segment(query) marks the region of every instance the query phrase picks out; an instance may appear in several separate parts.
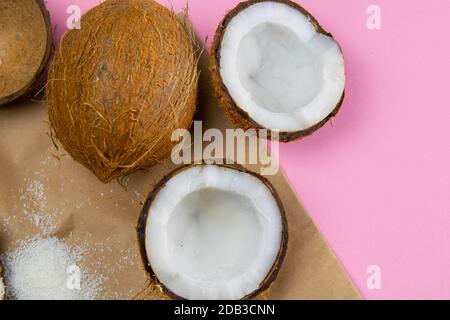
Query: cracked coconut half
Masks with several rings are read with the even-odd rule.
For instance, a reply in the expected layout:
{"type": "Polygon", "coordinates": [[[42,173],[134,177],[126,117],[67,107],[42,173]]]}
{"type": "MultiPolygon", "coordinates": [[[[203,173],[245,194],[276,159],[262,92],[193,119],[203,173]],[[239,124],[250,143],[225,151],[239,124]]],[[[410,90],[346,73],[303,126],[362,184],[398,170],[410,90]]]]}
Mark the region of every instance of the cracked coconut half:
{"type": "Polygon", "coordinates": [[[140,218],[138,230],[143,260],[153,280],[166,296],[175,299],[219,299],[232,300],[253,298],[268,288],[275,279],[283,261],[287,246],[288,238],[287,222],[282,204],[273,186],[263,177],[236,166],[202,165],[192,165],[176,170],[161,181],[147,200],[140,218]]]}
{"type": "Polygon", "coordinates": [[[5,300],[6,298],[6,286],[3,277],[3,268],[1,262],[0,263],[0,300],[5,300]]]}
{"type": "Polygon", "coordinates": [[[246,129],[268,129],[279,132],[279,140],[285,142],[301,138],[311,134],[322,126],[338,112],[344,98],[345,74],[343,54],[338,44],[329,33],[324,30],[313,16],[296,3],[285,0],[252,0],[240,4],[227,14],[219,26],[212,46],[210,67],[216,94],[229,117],[240,127],[246,129]]]}
{"type": "Polygon", "coordinates": [[[42,0],[0,0],[0,106],[24,96],[29,96],[33,94],[44,86],[42,76],[50,56],[52,45],[52,36],[49,15],[42,0]]]}

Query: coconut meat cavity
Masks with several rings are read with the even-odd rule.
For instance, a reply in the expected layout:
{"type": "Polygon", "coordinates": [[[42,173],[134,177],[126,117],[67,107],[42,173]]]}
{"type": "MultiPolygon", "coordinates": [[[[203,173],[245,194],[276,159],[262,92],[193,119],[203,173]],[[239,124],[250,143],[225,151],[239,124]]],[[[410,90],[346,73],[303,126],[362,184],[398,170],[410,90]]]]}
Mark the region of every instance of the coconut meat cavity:
{"type": "Polygon", "coordinates": [[[277,260],[282,240],[282,221],[279,207],[270,190],[257,178],[249,174],[220,166],[195,166],[183,171],[170,179],[157,195],[149,209],[146,225],[145,246],[150,266],[161,283],[176,295],[188,299],[240,299],[257,290],[263,282],[277,260]]]}
{"type": "Polygon", "coordinates": [[[343,55],[337,43],[329,36],[317,31],[310,18],[290,5],[277,2],[267,1],[251,5],[234,16],[227,26],[222,39],[220,53],[220,71],[223,82],[235,103],[248,114],[252,119],[265,128],[287,132],[304,130],[314,126],[327,117],[339,103],[343,95],[345,84],[345,76],[343,55]]]}

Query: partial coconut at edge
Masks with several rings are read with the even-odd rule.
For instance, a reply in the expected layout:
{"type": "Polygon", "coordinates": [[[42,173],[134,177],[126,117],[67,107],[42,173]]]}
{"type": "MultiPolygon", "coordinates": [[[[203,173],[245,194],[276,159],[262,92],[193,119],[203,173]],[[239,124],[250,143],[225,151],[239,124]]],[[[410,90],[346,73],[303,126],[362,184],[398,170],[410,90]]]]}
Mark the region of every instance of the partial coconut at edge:
{"type": "Polygon", "coordinates": [[[44,85],[44,75],[47,64],[50,58],[52,47],[52,33],[49,14],[42,0],[2,0],[0,3],[0,20],[1,22],[0,35],[1,40],[0,45],[0,106],[8,103],[25,96],[31,96],[41,89],[44,85]]]}
{"type": "Polygon", "coordinates": [[[155,165],[169,157],[174,143],[170,138],[176,129],[186,129],[190,127],[196,110],[199,73],[197,63],[197,48],[194,43],[194,37],[170,10],[152,0],[109,0],[88,11],[81,19],[81,30],[69,30],[63,38],[50,67],[47,91],[50,124],[53,136],[59,141],[72,158],[93,172],[101,181],[106,183],[112,180],[155,165]]]}
{"type": "Polygon", "coordinates": [[[3,267],[0,261],[0,300],[5,300],[6,298],[6,287],[5,282],[3,276],[4,276],[4,272],[3,267]]]}
{"type": "Polygon", "coordinates": [[[288,228],[286,216],[282,203],[275,189],[267,179],[238,165],[220,165],[196,164],[184,166],[173,171],[161,180],[147,198],[140,216],[137,229],[141,254],[145,268],[151,278],[151,286],[164,298],[179,300],[204,299],[240,299],[244,300],[254,298],[266,291],[275,281],[284,259],[288,243],[288,228]],[[239,293],[233,290],[241,283],[237,275],[231,279],[214,281],[215,277],[220,279],[220,271],[224,278],[228,271],[232,275],[237,273],[247,281],[254,281],[239,293]],[[224,244],[219,241],[229,236],[225,228],[230,228],[233,241],[239,242],[239,249],[235,252],[231,243],[224,244]],[[254,228],[261,231],[262,242],[256,241],[258,232],[248,232],[248,241],[239,241],[246,232],[254,228]],[[250,260],[261,267],[260,263],[266,265],[256,278],[253,265],[250,260]],[[187,254],[197,240],[195,260],[186,258],[194,256],[187,254]],[[203,282],[208,283],[208,289],[203,292],[198,292],[196,285],[200,286],[203,282]],[[170,192],[173,203],[162,206],[161,204],[170,192]],[[264,198],[248,207],[249,201],[263,194],[264,198]],[[247,183],[258,186],[249,190],[240,190],[247,183]],[[182,189],[179,201],[174,198],[177,193],[172,191],[178,188],[182,189]],[[169,262],[182,257],[187,259],[183,264],[169,262]],[[202,236],[207,237],[208,232],[213,235],[211,241],[203,241],[202,236]],[[195,217],[192,224],[186,220],[186,215],[195,217]],[[249,260],[242,264],[241,260],[242,254],[249,260]],[[160,224],[164,224],[166,218],[166,230],[161,230],[160,224]],[[191,226],[201,226],[202,233],[197,230],[191,226]],[[208,259],[214,263],[204,263],[203,258],[208,259]],[[167,232],[165,239],[160,239],[160,235],[167,232]],[[261,251],[252,247],[256,242],[261,251]],[[179,181],[189,178],[186,184],[179,181]],[[173,234],[176,240],[168,241],[173,234]],[[269,213],[270,208],[274,209],[273,214],[269,213]],[[263,202],[266,206],[256,206],[263,202]],[[167,279],[177,279],[174,283],[167,279]],[[241,207],[250,208],[247,212],[241,207]],[[251,254],[258,252],[256,258],[251,254]],[[191,283],[185,279],[194,279],[191,283]],[[180,223],[180,228],[173,227],[180,223]],[[165,269],[161,266],[166,266],[171,270],[165,269]],[[188,186],[194,190],[186,190],[188,186]],[[228,212],[224,207],[231,208],[228,212]],[[275,238],[269,237],[278,234],[275,238]],[[258,222],[252,221],[254,217],[258,222]],[[217,201],[220,196],[222,201],[217,201]],[[230,188],[225,187],[228,183],[230,188]]]}
{"type": "MultiPolygon", "coordinates": [[[[215,94],[228,117],[237,126],[245,130],[252,129],[269,129],[269,139],[272,131],[277,131],[279,141],[287,142],[303,138],[314,133],[338,113],[345,97],[345,69],[342,50],[331,34],[325,31],[314,17],[298,4],[288,0],[251,0],[239,4],[224,17],[216,32],[210,53],[210,71],[215,94]],[[258,79],[259,70],[282,79],[276,84],[283,88],[283,92],[276,97],[282,103],[275,103],[262,107],[255,103],[252,95],[259,84],[256,80],[253,87],[244,86],[242,79],[258,79]],[[290,52],[296,52],[299,56],[285,55],[281,62],[286,62],[284,71],[297,68],[299,72],[302,67],[311,68],[318,66],[320,72],[310,72],[296,78],[301,72],[293,73],[286,79],[277,74],[281,70],[274,68],[268,71],[264,63],[264,55],[270,59],[277,59],[269,54],[275,50],[265,50],[257,46],[271,45],[275,42],[270,40],[271,32],[273,39],[279,39],[280,47],[286,43],[297,49],[290,52]],[[284,97],[290,97],[295,94],[297,100],[310,99],[304,106],[298,107],[291,101],[286,102],[284,97]],[[289,128],[269,126],[265,122],[289,123],[289,128]],[[316,95],[310,93],[303,95],[301,86],[312,87],[311,91],[318,91],[316,95]],[[238,61],[257,47],[259,51],[245,61],[238,61]],[[301,37],[313,41],[314,50],[326,49],[321,56],[312,50],[313,46],[301,37]],[[248,106],[239,102],[251,100],[252,111],[248,111],[248,106]],[[332,91],[329,96],[321,94],[323,87],[332,91]],[[302,58],[306,57],[314,63],[302,65],[302,58]],[[228,85],[223,77],[224,69],[228,76],[228,85]],[[322,82],[312,85],[311,77],[322,82]],[[326,97],[331,103],[318,103],[326,97]],[[241,71],[245,68],[253,68],[256,73],[248,70],[241,71]],[[315,105],[319,108],[304,109],[315,105]],[[292,89],[279,84],[291,85],[292,89]],[[249,26],[241,26],[247,22],[249,26]],[[299,82],[293,84],[292,79],[299,82]],[[224,56],[223,49],[227,52],[224,56]],[[296,35],[297,41],[293,40],[296,35]],[[286,110],[282,109],[286,105],[286,110]]],[[[259,93],[261,102],[269,104],[272,99],[269,92],[277,86],[262,87],[259,93]]]]}

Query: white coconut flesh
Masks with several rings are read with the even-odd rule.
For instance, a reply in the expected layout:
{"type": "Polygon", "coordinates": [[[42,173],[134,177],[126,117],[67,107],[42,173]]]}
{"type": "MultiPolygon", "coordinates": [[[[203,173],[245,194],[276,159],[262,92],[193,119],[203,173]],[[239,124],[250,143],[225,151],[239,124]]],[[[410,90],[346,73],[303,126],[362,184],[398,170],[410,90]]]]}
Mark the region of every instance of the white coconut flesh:
{"type": "Polygon", "coordinates": [[[279,255],[282,238],[282,221],[280,209],[274,196],[262,181],[252,175],[233,169],[217,166],[194,166],[183,171],[172,177],[158,193],[150,206],[146,223],[145,238],[146,253],[150,266],[160,282],[173,293],[184,299],[241,299],[257,290],[271,270],[279,255]]]}
{"type": "Polygon", "coordinates": [[[3,278],[0,275],[0,300],[3,300],[6,292],[6,289],[3,278]]]}
{"type": "Polygon", "coordinates": [[[296,132],[311,128],[329,116],[339,103],[344,92],[345,80],[344,59],[339,46],[332,38],[317,31],[309,18],[300,11],[284,3],[267,1],[252,5],[238,13],[229,23],[224,32],[220,52],[220,72],[224,84],[238,107],[247,112],[252,119],[265,128],[287,132],[296,132]]]}

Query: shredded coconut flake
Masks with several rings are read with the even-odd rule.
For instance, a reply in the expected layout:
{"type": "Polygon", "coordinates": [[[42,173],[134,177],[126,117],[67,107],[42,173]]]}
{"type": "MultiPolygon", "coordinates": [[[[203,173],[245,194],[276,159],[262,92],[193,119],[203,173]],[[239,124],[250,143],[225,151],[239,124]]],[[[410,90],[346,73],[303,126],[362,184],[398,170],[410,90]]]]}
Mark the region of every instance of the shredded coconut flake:
{"type": "Polygon", "coordinates": [[[54,219],[58,213],[57,210],[50,211],[46,208],[48,203],[45,191],[45,186],[38,180],[34,180],[28,182],[26,189],[19,199],[23,201],[23,211],[27,219],[44,234],[47,235],[51,234],[56,228],[57,226],[54,219]]]}
{"type": "Polygon", "coordinates": [[[19,300],[94,300],[101,291],[101,280],[97,277],[89,274],[89,270],[83,269],[79,266],[82,259],[82,253],[80,249],[72,248],[61,240],[55,237],[49,238],[35,237],[30,239],[19,242],[18,248],[14,251],[9,251],[2,256],[2,260],[5,270],[5,279],[8,289],[8,295],[19,300]],[[70,289],[69,283],[73,274],[69,272],[70,267],[76,266],[80,268],[80,289],[70,289]]]}

